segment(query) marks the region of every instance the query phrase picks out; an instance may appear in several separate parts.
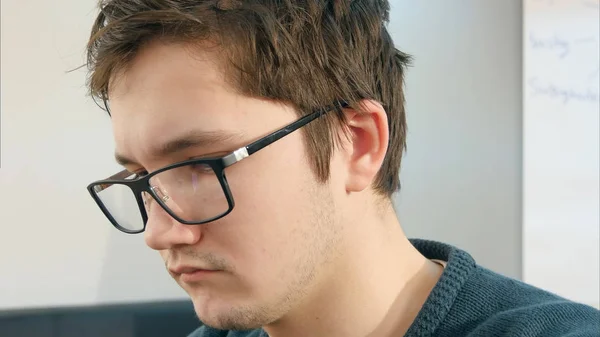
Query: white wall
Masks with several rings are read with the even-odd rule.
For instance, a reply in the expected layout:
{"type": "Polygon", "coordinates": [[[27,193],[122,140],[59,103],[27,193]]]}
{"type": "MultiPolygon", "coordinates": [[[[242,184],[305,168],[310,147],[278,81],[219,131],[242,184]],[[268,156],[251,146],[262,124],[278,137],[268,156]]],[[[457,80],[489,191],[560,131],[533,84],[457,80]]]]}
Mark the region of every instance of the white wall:
{"type": "MultiPolygon", "coordinates": [[[[109,120],[85,95],[84,70],[64,73],[83,63],[83,49],[94,14],[94,0],[46,1],[2,0],[2,167],[0,171],[0,263],[0,309],[105,303],[185,297],[183,293],[168,277],[157,254],[144,247],[141,236],[125,236],[111,227],[96,208],[84,187],[91,181],[106,176],[118,167],[112,161],[112,143],[109,120]]],[[[512,276],[519,276],[521,264],[520,234],[521,100],[521,5],[519,1],[394,1],[391,29],[399,47],[417,57],[407,79],[409,149],[402,175],[404,188],[398,199],[399,215],[409,235],[445,240],[469,250],[482,264],[512,276]]]]}
{"type": "Polygon", "coordinates": [[[404,1],[394,2],[391,30],[399,47],[414,55],[414,65],[407,77],[408,150],[401,173],[402,189],[396,204],[400,219],[409,236],[430,238],[455,244],[471,253],[478,263],[510,276],[521,278],[521,188],[522,72],[521,68],[522,50],[521,42],[522,16],[521,1],[471,0],[439,1],[404,1]]]}
{"type": "Polygon", "coordinates": [[[112,228],[99,211],[86,190],[87,183],[105,177],[118,169],[113,159],[113,146],[109,118],[85,95],[85,70],[66,72],[84,63],[84,47],[93,21],[95,0],[47,1],[2,0],[2,166],[0,170],[0,309],[65,305],[80,305],[184,297],[184,292],[167,276],[159,256],[144,246],[142,236],[126,236],[112,228]]]}

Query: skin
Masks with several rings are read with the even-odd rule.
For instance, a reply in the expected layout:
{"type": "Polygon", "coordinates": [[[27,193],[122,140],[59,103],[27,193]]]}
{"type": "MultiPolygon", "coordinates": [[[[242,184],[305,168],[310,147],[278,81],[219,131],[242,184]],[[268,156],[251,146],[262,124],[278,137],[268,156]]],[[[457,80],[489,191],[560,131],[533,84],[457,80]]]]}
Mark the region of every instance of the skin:
{"type": "MultiPolygon", "coordinates": [[[[318,183],[310,166],[300,129],[227,169],[226,173],[236,204],[232,213],[217,221],[202,225],[184,225],[177,222],[159,207],[151,207],[145,237],[147,245],[160,253],[168,270],[183,265],[216,270],[198,282],[185,282],[180,275],[170,272],[174,279],[190,296],[199,319],[211,327],[240,330],[263,327],[271,337],[320,336],[384,336],[406,331],[441,274],[441,267],[419,254],[404,235],[390,201],[376,195],[370,186],[385,156],[388,137],[386,114],[381,104],[366,99],[362,104],[364,113],[346,108],[350,133],[336,149],[331,162],[331,177],[326,184],[318,183]]],[[[181,45],[155,42],[145,47],[126,71],[116,75],[110,89],[112,120],[117,153],[129,159],[125,167],[132,172],[153,171],[170,164],[198,156],[226,153],[263,136],[297,119],[293,109],[280,103],[241,96],[226,84],[215,54],[181,45]],[[166,154],[155,151],[169,141],[193,131],[228,133],[230,137],[166,154]]]]}

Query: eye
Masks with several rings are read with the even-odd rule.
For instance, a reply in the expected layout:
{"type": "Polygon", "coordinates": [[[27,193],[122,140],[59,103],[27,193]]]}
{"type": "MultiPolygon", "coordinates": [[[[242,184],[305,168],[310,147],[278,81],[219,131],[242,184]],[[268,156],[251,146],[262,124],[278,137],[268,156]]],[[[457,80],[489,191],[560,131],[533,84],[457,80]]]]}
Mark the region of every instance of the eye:
{"type": "Polygon", "coordinates": [[[192,170],[199,173],[204,174],[212,173],[213,171],[211,166],[206,164],[194,164],[192,165],[191,166],[192,170]]]}

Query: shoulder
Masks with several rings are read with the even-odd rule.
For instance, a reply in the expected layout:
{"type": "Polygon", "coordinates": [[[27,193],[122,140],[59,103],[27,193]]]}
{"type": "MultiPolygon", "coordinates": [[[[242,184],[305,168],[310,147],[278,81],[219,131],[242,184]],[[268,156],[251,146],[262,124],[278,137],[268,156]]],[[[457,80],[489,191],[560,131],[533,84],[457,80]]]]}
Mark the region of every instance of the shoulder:
{"type": "Polygon", "coordinates": [[[446,267],[440,279],[416,318],[406,336],[422,336],[424,331],[436,336],[496,337],[507,336],[530,337],[556,337],[563,336],[578,337],[593,336],[600,337],[600,311],[595,308],[568,300],[557,295],[518,280],[496,273],[477,264],[468,253],[458,248],[438,242],[416,239],[411,239],[412,244],[427,258],[447,261],[446,267]]]}
{"type": "Polygon", "coordinates": [[[479,325],[475,330],[474,336],[512,336],[535,337],[558,337],[562,336],[579,337],[595,337],[600,336],[600,314],[597,309],[578,303],[571,302],[566,300],[558,300],[558,301],[538,303],[528,306],[524,306],[498,312],[491,316],[479,325]]]}
{"type": "Polygon", "coordinates": [[[241,331],[231,331],[214,329],[207,326],[202,326],[196,330],[186,337],[261,337],[261,330],[241,331]]]}
{"type": "Polygon", "coordinates": [[[590,306],[568,300],[544,290],[532,286],[523,282],[497,274],[484,268],[478,267],[474,276],[465,288],[465,295],[459,305],[466,305],[469,301],[464,298],[477,299],[477,303],[471,303],[471,309],[470,314],[477,319],[469,336],[508,336],[547,337],[570,336],[574,337],[595,336],[600,336],[600,311],[590,306]]]}

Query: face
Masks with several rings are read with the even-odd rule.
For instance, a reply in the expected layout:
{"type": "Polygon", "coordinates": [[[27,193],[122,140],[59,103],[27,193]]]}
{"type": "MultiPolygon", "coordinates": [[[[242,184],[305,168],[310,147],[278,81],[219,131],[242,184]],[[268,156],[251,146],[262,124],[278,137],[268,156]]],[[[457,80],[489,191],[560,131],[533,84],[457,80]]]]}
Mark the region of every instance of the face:
{"type": "MultiPolygon", "coordinates": [[[[174,279],[190,296],[200,320],[210,326],[225,329],[251,329],[276,321],[317,288],[321,274],[336,248],[339,232],[330,183],[318,184],[307,159],[301,131],[297,131],[224,170],[235,202],[234,210],[222,219],[202,225],[184,225],[174,220],[161,207],[150,207],[145,235],[146,244],[159,252],[174,279]],[[182,267],[210,270],[188,276],[173,271],[182,267]]],[[[110,89],[112,121],[117,153],[129,159],[128,170],[134,172],[151,172],[167,165],[196,157],[222,155],[247,144],[297,119],[293,110],[279,103],[244,97],[229,88],[212,56],[177,45],[154,44],[144,48],[125,73],[117,76],[110,89]],[[197,132],[211,134],[215,140],[165,153],[157,151],[172,140],[197,132]]]]}

